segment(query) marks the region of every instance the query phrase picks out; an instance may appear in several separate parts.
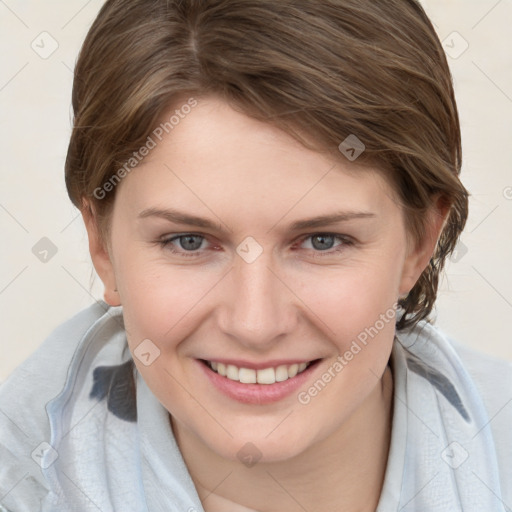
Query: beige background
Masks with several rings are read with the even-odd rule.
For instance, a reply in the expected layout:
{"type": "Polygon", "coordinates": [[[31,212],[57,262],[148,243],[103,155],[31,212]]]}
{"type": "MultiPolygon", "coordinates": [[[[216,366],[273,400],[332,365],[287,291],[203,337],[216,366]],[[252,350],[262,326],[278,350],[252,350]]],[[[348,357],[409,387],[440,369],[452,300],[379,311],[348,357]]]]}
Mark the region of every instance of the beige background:
{"type": "MultiPolygon", "coordinates": [[[[92,271],[84,228],[76,210],[68,200],[64,186],[63,167],[70,130],[70,99],[74,62],[86,32],[102,4],[102,0],[45,0],[0,0],[0,50],[3,57],[0,73],[1,142],[0,205],[1,252],[0,281],[1,340],[0,381],[34,350],[57,325],[102,296],[99,280],[91,287],[92,271]],[[35,256],[42,237],[48,237],[57,252],[44,263],[35,256]],[[50,56],[43,54],[52,50],[52,45],[59,45],[50,56]]],[[[462,123],[464,158],[463,181],[472,194],[470,215],[457,258],[449,263],[439,294],[437,323],[450,336],[467,345],[512,361],[512,346],[509,323],[512,318],[512,174],[512,34],[512,0],[426,0],[425,6],[449,52],[462,123]]]]}

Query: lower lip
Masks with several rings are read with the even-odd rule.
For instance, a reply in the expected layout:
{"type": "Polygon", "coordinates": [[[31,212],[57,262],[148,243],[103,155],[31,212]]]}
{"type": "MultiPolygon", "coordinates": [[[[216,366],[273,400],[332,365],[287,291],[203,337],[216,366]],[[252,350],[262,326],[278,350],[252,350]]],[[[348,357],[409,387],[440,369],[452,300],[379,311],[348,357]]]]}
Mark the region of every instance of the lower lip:
{"type": "Polygon", "coordinates": [[[227,396],[242,403],[253,404],[267,404],[279,401],[297,391],[305,382],[310,376],[320,361],[318,360],[308,366],[305,370],[294,377],[281,382],[277,382],[273,384],[247,384],[232,380],[222,376],[212,370],[204,363],[199,360],[196,360],[202,370],[210,381],[216,388],[227,396]]]}

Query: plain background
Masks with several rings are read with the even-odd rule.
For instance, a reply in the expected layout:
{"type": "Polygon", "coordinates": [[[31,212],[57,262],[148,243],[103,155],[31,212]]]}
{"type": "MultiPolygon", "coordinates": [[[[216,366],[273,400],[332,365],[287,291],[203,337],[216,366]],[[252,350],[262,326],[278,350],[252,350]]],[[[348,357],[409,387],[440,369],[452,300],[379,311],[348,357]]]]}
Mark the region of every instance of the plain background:
{"type": "MultiPolygon", "coordinates": [[[[0,206],[1,251],[0,282],[1,339],[0,382],[38,346],[55,327],[102,296],[102,285],[97,277],[91,286],[93,271],[82,221],[66,195],[63,168],[71,127],[71,100],[72,72],[79,49],[89,27],[104,0],[0,0],[0,50],[3,58],[0,73],[1,143],[0,206]]],[[[436,324],[453,339],[486,353],[512,360],[510,321],[512,317],[512,154],[512,0],[425,0],[424,5],[449,56],[462,125],[464,164],[462,178],[471,195],[469,220],[456,255],[448,263],[439,294],[436,324]]]]}

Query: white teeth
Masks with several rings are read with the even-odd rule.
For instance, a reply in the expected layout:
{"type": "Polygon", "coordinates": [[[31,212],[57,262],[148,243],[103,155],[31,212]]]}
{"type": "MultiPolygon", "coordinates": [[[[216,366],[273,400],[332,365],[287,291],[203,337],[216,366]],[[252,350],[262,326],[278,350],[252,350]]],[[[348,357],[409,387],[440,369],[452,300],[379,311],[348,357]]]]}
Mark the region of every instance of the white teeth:
{"type": "Polygon", "coordinates": [[[285,365],[281,365],[276,368],[276,373],[275,371],[276,377],[276,381],[279,382],[284,381],[288,379],[288,367],[285,365]]]}
{"type": "Polygon", "coordinates": [[[298,364],[292,364],[288,369],[288,376],[291,378],[296,376],[298,371],[298,364]]]}
{"type": "Polygon", "coordinates": [[[256,370],[252,369],[242,368],[240,368],[238,372],[239,374],[239,378],[238,380],[243,383],[256,383],[257,381],[256,370]]]}
{"type": "Polygon", "coordinates": [[[236,366],[232,365],[227,365],[226,370],[226,377],[232,380],[239,380],[239,370],[236,366]]]}
{"type": "Polygon", "coordinates": [[[217,373],[221,375],[222,376],[226,376],[226,366],[222,363],[218,363],[217,368],[217,373]]]}
{"type": "Polygon", "coordinates": [[[275,373],[275,372],[274,368],[268,368],[264,369],[261,369],[257,370],[257,382],[260,384],[272,384],[276,382],[275,373]]]}
{"type": "Polygon", "coordinates": [[[271,367],[257,370],[245,368],[239,368],[234,365],[214,362],[209,362],[210,367],[220,375],[225,377],[231,380],[249,384],[255,383],[264,384],[273,384],[276,382],[282,382],[294,377],[306,369],[309,363],[304,363],[288,365],[281,365],[275,368],[271,367]]]}

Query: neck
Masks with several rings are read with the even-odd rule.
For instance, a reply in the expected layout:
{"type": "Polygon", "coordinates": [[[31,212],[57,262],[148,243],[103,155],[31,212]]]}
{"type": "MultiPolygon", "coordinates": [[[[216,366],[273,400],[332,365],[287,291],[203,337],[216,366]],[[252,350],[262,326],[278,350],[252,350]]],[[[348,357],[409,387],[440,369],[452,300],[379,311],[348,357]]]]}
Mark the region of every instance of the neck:
{"type": "Polygon", "coordinates": [[[251,468],[241,467],[240,463],[221,458],[171,418],[171,423],[179,446],[206,512],[300,512],[316,510],[334,510],[356,512],[373,512],[377,507],[384,479],[391,434],[393,391],[392,374],[388,366],[382,378],[363,403],[337,431],[292,459],[269,463],[258,463],[251,468]]]}

